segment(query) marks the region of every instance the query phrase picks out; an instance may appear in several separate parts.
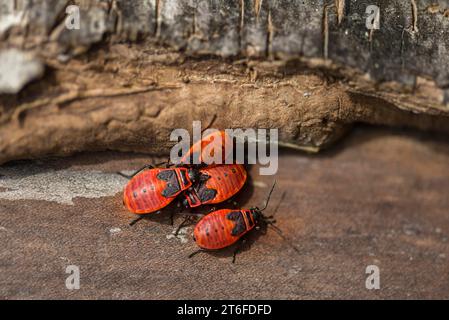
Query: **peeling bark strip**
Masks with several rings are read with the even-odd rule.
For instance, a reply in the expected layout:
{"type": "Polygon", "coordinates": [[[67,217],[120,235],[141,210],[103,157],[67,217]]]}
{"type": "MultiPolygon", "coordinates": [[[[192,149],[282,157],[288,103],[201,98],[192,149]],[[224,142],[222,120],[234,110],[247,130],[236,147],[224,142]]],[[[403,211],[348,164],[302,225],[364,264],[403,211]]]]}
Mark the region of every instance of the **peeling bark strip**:
{"type": "MultiPolygon", "coordinates": [[[[22,78],[15,92],[30,82],[19,94],[0,95],[0,161],[54,153],[63,154],[89,149],[113,149],[155,152],[167,152],[166,134],[174,127],[190,126],[191,120],[210,118],[212,112],[220,113],[218,125],[222,127],[280,127],[286,143],[316,148],[328,145],[342,134],[354,121],[410,126],[444,131],[449,111],[449,1],[439,1],[437,6],[431,1],[378,0],[375,4],[380,7],[381,27],[374,33],[366,28],[366,8],[372,1],[348,0],[142,0],[136,1],[114,0],[0,0],[0,53],[13,48],[36,58],[47,66],[45,77],[40,81],[38,72],[22,78]],[[65,25],[65,9],[69,4],[80,6],[80,30],[68,30],[65,25]],[[398,109],[423,114],[420,118],[398,109]],[[226,62],[210,59],[214,56],[227,58],[226,62]]],[[[3,71],[0,86],[9,81],[9,73],[3,71]]],[[[18,65],[16,75],[25,70],[18,65]]]]}
{"type": "MultiPolygon", "coordinates": [[[[375,2],[381,10],[381,29],[375,34],[373,46],[369,45],[369,33],[365,26],[365,9],[373,1],[339,0],[332,1],[316,0],[295,1],[287,0],[141,0],[137,1],[109,0],[96,1],[92,0],[65,1],[55,0],[0,0],[0,32],[4,37],[12,27],[22,30],[41,36],[41,42],[51,33],[59,49],[80,51],[84,47],[104,40],[105,35],[119,35],[132,41],[145,38],[157,40],[195,55],[200,54],[227,56],[272,56],[278,58],[298,58],[319,59],[328,57],[340,66],[353,68],[379,82],[395,81],[399,84],[414,87],[419,76],[436,82],[436,88],[449,89],[449,20],[445,13],[449,6],[449,1],[439,1],[438,11],[430,0],[423,1],[381,0],[375,2]],[[79,31],[63,30],[64,7],[73,2],[81,7],[82,27],[79,31]],[[328,12],[323,8],[331,4],[333,9],[328,12]],[[329,30],[324,32],[323,19],[329,30]],[[329,45],[328,50],[324,50],[323,43],[329,45]],[[423,30],[417,37],[417,30],[423,30]]],[[[0,46],[16,44],[12,40],[0,46]]],[[[439,104],[445,94],[441,92],[439,104]]]]}
{"type": "Polygon", "coordinates": [[[345,0],[334,0],[336,1],[337,13],[337,18],[338,24],[342,24],[341,23],[344,17],[345,11],[345,0]]]}

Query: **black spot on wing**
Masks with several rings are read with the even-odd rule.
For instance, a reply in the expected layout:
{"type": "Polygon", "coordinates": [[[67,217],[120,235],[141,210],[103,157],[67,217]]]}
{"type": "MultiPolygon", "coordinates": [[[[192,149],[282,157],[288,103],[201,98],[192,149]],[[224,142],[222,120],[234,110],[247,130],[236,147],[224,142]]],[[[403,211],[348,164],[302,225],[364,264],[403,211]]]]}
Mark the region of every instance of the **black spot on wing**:
{"type": "Polygon", "coordinates": [[[203,188],[198,194],[202,203],[209,201],[215,198],[217,192],[215,189],[211,189],[203,188]]]}
{"type": "Polygon", "coordinates": [[[210,178],[211,177],[205,174],[201,175],[200,183],[199,183],[195,186],[195,190],[202,204],[203,203],[204,203],[214,199],[217,194],[217,190],[213,189],[210,189],[206,187],[206,183],[210,178]]]}
{"type": "Polygon", "coordinates": [[[167,183],[166,188],[163,190],[162,195],[167,198],[169,198],[174,196],[178,193],[180,192],[180,187],[179,182],[177,178],[177,176],[174,170],[165,170],[158,173],[157,177],[159,180],[166,181],[167,183]]]}
{"type": "Polygon", "coordinates": [[[239,211],[234,211],[227,214],[227,219],[233,221],[234,221],[234,227],[231,233],[232,236],[238,236],[244,232],[246,231],[246,227],[242,213],[239,211]]]}
{"type": "Polygon", "coordinates": [[[157,176],[158,179],[161,180],[169,182],[171,180],[175,177],[175,171],[173,170],[164,170],[160,172],[159,172],[157,176]]]}

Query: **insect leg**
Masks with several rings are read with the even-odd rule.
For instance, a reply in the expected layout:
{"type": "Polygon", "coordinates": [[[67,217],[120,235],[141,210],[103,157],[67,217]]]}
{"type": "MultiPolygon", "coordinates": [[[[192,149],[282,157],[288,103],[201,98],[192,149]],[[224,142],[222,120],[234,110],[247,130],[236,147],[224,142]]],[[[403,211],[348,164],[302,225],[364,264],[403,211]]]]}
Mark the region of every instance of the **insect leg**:
{"type": "Polygon", "coordinates": [[[174,224],[174,219],[175,213],[176,212],[172,211],[170,213],[170,223],[172,227],[174,224]]]}
{"type": "Polygon", "coordinates": [[[140,216],[132,221],[131,221],[129,225],[132,226],[133,226],[138,222],[143,219],[144,219],[144,215],[142,215],[140,216]]]}
{"type": "Polygon", "coordinates": [[[165,167],[168,168],[172,167],[173,166],[175,165],[172,163],[171,164],[170,158],[170,156],[165,163],[165,167]]]}
{"type": "Polygon", "coordinates": [[[232,262],[233,264],[235,263],[237,254],[240,253],[241,250],[243,246],[246,242],[246,240],[245,238],[241,238],[238,243],[235,249],[233,254],[233,258],[232,262]]]}
{"type": "Polygon", "coordinates": [[[189,220],[190,222],[191,216],[187,216],[184,220],[178,227],[174,234],[176,238],[176,235],[177,237],[179,233],[182,228],[186,225],[189,220]]]}
{"type": "Polygon", "coordinates": [[[177,213],[178,214],[182,213],[183,209],[181,202],[178,202],[177,208],[178,206],[179,210],[180,211],[176,212],[173,210],[171,210],[170,215],[170,223],[172,227],[174,224],[174,217],[177,213]]]}
{"type": "Polygon", "coordinates": [[[217,118],[217,114],[214,114],[211,120],[207,126],[203,129],[201,133],[203,134],[206,130],[210,129],[215,122],[217,118]]]}
{"type": "Polygon", "coordinates": [[[206,251],[202,249],[197,249],[199,250],[195,251],[188,256],[188,258],[192,258],[199,253],[204,252],[206,251]]]}

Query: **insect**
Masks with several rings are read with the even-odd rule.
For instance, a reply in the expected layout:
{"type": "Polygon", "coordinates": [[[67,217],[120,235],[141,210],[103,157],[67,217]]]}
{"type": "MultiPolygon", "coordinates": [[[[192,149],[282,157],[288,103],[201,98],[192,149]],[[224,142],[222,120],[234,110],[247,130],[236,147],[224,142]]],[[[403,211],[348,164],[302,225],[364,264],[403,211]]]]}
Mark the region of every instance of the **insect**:
{"type": "Polygon", "coordinates": [[[198,169],[191,167],[159,168],[155,168],[152,166],[146,166],[130,177],[131,179],[125,187],[123,201],[128,210],[136,214],[146,214],[158,211],[170,204],[178,195],[192,186],[201,177],[198,169]]]}
{"type": "Polygon", "coordinates": [[[181,159],[181,164],[199,164],[204,163],[213,164],[213,163],[209,163],[208,159],[215,160],[215,152],[220,152],[221,156],[220,163],[214,163],[216,164],[224,164],[232,152],[233,148],[233,139],[224,131],[214,131],[214,132],[206,136],[199,141],[193,144],[193,145],[185,155],[181,159]]]}
{"type": "MultiPolygon", "coordinates": [[[[232,245],[239,241],[243,236],[262,223],[266,225],[273,225],[276,221],[271,217],[264,216],[263,211],[267,208],[270,198],[275,186],[275,182],[268,196],[265,206],[261,210],[257,207],[249,209],[234,210],[230,209],[223,209],[210,213],[202,218],[195,227],[194,232],[194,240],[201,249],[191,254],[190,257],[202,251],[215,250],[223,249],[232,245]]],[[[240,248],[239,247],[234,251],[233,264],[235,261],[235,257],[240,248]]]]}
{"type": "MultiPolygon", "coordinates": [[[[124,204],[130,212],[141,215],[156,212],[169,205],[177,197],[184,192],[184,199],[183,203],[185,207],[197,207],[203,204],[215,204],[225,201],[240,191],[247,179],[247,173],[243,166],[234,164],[227,165],[215,164],[208,167],[203,161],[208,155],[213,159],[215,152],[220,152],[224,164],[227,155],[232,151],[232,139],[223,131],[215,131],[192,146],[189,151],[182,159],[180,164],[174,168],[159,169],[152,166],[147,166],[139,170],[132,176],[124,191],[124,204]],[[190,165],[192,159],[196,164],[190,165]]],[[[133,224],[143,218],[140,217],[130,224],[133,224]]]]}
{"type": "Polygon", "coordinates": [[[247,177],[247,173],[243,165],[237,164],[230,165],[221,165],[205,167],[199,170],[201,176],[198,182],[184,192],[185,199],[184,199],[183,203],[185,207],[192,207],[192,208],[207,204],[217,204],[227,200],[239,192],[245,184],[247,177]]]}
{"type": "MultiPolygon", "coordinates": [[[[184,199],[182,203],[185,208],[193,208],[205,204],[216,204],[225,201],[233,196],[241,190],[245,183],[247,178],[247,173],[243,165],[236,165],[200,166],[168,168],[164,169],[156,168],[149,166],[144,167],[133,176],[129,177],[130,180],[124,190],[124,194],[123,201],[126,208],[133,213],[142,215],[130,224],[133,225],[143,218],[143,215],[158,211],[166,207],[172,202],[183,192],[184,199]]],[[[172,212],[171,216],[172,222],[174,213],[172,212]]]]}

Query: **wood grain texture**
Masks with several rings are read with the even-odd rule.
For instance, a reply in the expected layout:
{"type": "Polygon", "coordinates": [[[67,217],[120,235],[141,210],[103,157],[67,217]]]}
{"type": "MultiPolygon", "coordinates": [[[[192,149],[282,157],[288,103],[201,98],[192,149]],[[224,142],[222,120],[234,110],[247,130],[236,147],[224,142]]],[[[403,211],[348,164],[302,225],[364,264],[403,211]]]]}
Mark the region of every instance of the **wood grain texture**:
{"type": "MultiPolygon", "coordinates": [[[[121,191],[114,196],[89,199],[84,191],[81,196],[73,199],[74,205],[64,205],[49,201],[5,200],[0,189],[0,284],[0,298],[34,298],[175,299],[295,299],[330,298],[341,299],[446,298],[449,291],[449,219],[448,214],[449,146],[447,141],[428,134],[386,129],[358,128],[338,147],[318,155],[287,153],[281,155],[276,188],[266,214],[271,214],[282,198],[283,191],[287,193],[276,214],[277,225],[298,249],[298,254],[272,230],[264,235],[253,231],[235,264],[231,264],[233,248],[217,253],[202,253],[189,260],[187,256],[198,249],[192,238],[193,224],[182,230],[178,239],[171,234],[185,218],[179,215],[171,227],[168,214],[154,215],[131,227],[127,226],[134,217],[123,208],[121,191]],[[81,290],[69,291],[65,286],[67,265],[79,265],[81,274],[81,290]],[[381,290],[367,290],[365,286],[367,265],[376,265],[380,268],[381,290]]],[[[111,173],[121,170],[134,170],[149,162],[159,162],[144,155],[118,154],[110,152],[42,161],[36,174],[67,169],[76,170],[81,174],[90,174],[93,169],[111,173]]],[[[236,200],[241,207],[262,206],[274,177],[260,177],[256,166],[250,170],[251,181],[236,200]]],[[[26,171],[29,161],[7,165],[26,171]]],[[[42,188],[31,183],[27,188],[42,188]]]]}

